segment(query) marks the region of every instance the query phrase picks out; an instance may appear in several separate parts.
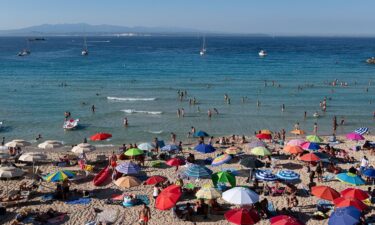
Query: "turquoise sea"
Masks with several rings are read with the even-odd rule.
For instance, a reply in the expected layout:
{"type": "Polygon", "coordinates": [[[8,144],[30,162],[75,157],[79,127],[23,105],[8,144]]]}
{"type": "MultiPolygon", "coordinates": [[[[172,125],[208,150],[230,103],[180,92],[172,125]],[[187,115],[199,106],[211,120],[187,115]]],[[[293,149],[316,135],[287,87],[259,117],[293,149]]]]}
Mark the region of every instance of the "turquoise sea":
{"type": "Polygon", "coordinates": [[[191,125],[214,136],[237,134],[251,135],[257,130],[265,128],[273,130],[284,128],[288,131],[292,130],[294,123],[299,122],[305,131],[312,132],[314,122],[318,123],[320,135],[331,134],[332,118],[335,115],[346,123],[338,128],[338,133],[346,133],[364,125],[374,129],[375,92],[375,71],[375,66],[366,64],[365,60],[375,54],[375,38],[332,38],[242,37],[206,37],[207,53],[204,57],[198,54],[203,40],[198,37],[145,36],[141,37],[88,37],[89,56],[81,57],[82,37],[49,37],[44,41],[30,42],[31,55],[19,58],[16,53],[26,46],[24,37],[0,37],[0,119],[4,124],[0,132],[8,140],[18,138],[33,140],[39,133],[46,139],[62,140],[69,144],[77,143],[97,132],[108,132],[113,134],[112,140],[101,144],[117,144],[152,140],[155,136],[169,140],[170,132],[175,132],[178,139],[185,139],[191,125]],[[71,111],[72,117],[81,119],[81,127],[74,131],[63,131],[64,111],[71,111]],[[177,90],[186,90],[189,98],[196,97],[198,104],[192,107],[187,100],[180,102],[177,95],[177,90]],[[322,114],[318,104],[325,96],[329,97],[327,112],[322,114]],[[348,83],[348,87],[327,85],[335,79],[348,83]],[[209,120],[206,113],[209,108],[215,108],[220,112],[209,120]],[[185,108],[185,118],[178,118],[176,112],[178,108],[185,108]],[[258,57],[259,49],[266,49],[269,55],[263,58],[258,57]],[[123,117],[129,118],[129,128],[123,127],[123,117]],[[224,104],[225,92],[231,99],[231,104],[224,104]],[[311,117],[318,110],[322,116],[318,119],[311,117]],[[90,112],[92,103],[98,108],[95,113],[90,112]],[[285,112],[281,111],[281,104],[285,104],[285,112]],[[245,102],[240,101],[243,96],[247,97],[245,102]],[[60,83],[66,83],[67,87],[61,87],[60,83]],[[260,108],[256,103],[258,99],[261,104],[260,108]],[[305,110],[309,116],[304,119],[305,110]]]}

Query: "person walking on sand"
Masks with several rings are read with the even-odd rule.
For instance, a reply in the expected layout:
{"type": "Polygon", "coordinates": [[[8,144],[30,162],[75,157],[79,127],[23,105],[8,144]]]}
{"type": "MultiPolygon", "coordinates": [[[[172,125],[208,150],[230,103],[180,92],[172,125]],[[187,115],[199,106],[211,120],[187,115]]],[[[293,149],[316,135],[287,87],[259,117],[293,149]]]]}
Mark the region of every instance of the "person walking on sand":
{"type": "Polygon", "coordinates": [[[139,212],[139,224],[142,225],[148,225],[148,221],[151,219],[151,215],[150,208],[144,203],[143,202],[142,207],[139,212]]]}
{"type": "Polygon", "coordinates": [[[313,127],[313,131],[314,135],[317,135],[318,130],[318,126],[316,122],[315,122],[313,127]]]}

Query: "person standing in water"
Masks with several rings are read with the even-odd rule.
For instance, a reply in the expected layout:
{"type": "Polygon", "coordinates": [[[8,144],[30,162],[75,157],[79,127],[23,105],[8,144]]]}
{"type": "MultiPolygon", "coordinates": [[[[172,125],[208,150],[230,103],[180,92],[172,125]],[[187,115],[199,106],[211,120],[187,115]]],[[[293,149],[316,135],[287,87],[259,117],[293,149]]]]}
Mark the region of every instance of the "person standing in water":
{"type": "Polygon", "coordinates": [[[174,145],[176,142],[176,134],[173,132],[171,132],[171,140],[174,145]]]}
{"type": "Polygon", "coordinates": [[[184,109],[185,108],[181,108],[180,113],[181,111],[181,116],[184,117],[185,116],[184,109]]]}
{"type": "Polygon", "coordinates": [[[257,105],[258,109],[260,106],[260,102],[261,101],[257,100],[257,105]]]}
{"type": "Polygon", "coordinates": [[[208,114],[208,118],[211,119],[212,115],[212,113],[210,109],[209,109],[207,113],[208,114]]]}
{"type": "Polygon", "coordinates": [[[318,126],[316,122],[315,122],[313,127],[313,131],[314,135],[317,135],[318,130],[318,126]]]}
{"type": "Polygon", "coordinates": [[[281,109],[282,112],[284,112],[285,108],[285,104],[282,104],[281,109]]]}
{"type": "Polygon", "coordinates": [[[337,126],[338,125],[337,122],[337,118],[335,115],[333,118],[333,125],[332,123],[333,129],[333,133],[336,134],[337,126]]]}
{"type": "Polygon", "coordinates": [[[94,114],[96,109],[95,105],[92,105],[91,109],[94,114]]]}
{"type": "Polygon", "coordinates": [[[126,116],[123,121],[123,123],[124,127],[128,127],[128,120],[126,116]]]}
{"type": "Polygon", "coordinates": [[[180,109],[177,109],[177,115],[179,119],[181,115],[181,113],[180,109]]]}

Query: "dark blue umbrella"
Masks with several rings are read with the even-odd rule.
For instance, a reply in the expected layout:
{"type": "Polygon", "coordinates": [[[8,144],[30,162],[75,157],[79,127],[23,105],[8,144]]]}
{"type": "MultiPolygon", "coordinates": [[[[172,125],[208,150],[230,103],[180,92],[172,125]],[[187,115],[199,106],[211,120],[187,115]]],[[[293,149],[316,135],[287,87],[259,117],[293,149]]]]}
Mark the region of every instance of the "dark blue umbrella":
{"type": "Polygon", "coordinates": [[[117,166],[115,169],[119,172],[126,175],[131,174],[138,174],[140,170],[140,167],[138,165],[131,162],[127,162],[123,163],[117,166]]]}
{"type": "Polygon", "coordinates": [[[200,130],[200,131],[195,132],[193,135],[195,137],[208,137],[209,135],[209,134],[205,132],[200,130]]]}
{"type": "Polygon", "coordinates": [[[205,154],[207,153],[211,153],[215,151],[216,150],[212,145],[208,144],[200,144],[196,146],[195,149],[196,150],[200,152],[205,154]]]}
{"type": "Polygon", "coordinates": [[[354,225],[358,223],[361,215],[361,212],[353,206],[348,206],[350,207],[337,208],[331,215],[328,222],[328,225],[354,225]]]}
{"type": "Polygon", "coordinates": [[[268,170],[259,170],[257,171],[256,172],[256,178],[260,180],[267,181],[274,181],[278,179],[273,173],[272,175],[272,171],[268,170]]]}
{"type": "Polygon", "coordinates": [[[363,175],[371,178],[375,178],[375,169],[371,168],[367,169],[363,172],[363,175]]]}

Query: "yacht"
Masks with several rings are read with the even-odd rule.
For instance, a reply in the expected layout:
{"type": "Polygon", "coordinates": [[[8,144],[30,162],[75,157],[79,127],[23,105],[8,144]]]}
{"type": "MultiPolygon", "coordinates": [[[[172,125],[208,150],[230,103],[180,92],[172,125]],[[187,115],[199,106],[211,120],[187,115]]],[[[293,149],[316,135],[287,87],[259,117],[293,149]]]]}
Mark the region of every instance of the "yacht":
{"type": "Polygon", "coordinates": [[[261,57],[267,56],[267,52],[265,50],[262,50],[257,54],[261,57]]]}

